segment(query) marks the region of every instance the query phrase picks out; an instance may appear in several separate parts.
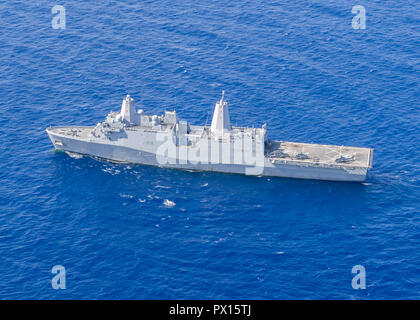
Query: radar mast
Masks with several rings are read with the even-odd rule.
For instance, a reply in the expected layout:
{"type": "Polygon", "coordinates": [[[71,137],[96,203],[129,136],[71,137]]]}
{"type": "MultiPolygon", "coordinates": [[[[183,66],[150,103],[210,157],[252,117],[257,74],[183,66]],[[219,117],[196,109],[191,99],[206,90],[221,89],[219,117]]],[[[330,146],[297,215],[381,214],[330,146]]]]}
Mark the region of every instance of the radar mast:
{"type": "Polygon", "coordinates": [[[217,138],[223,138],[224,133],[228,132],[232,130],[228,108],[228,103],[224,101],[224,95],[225,91],[222,91],[222,96],[219,102],[216,103],[214,111],[211,125],[210,130],[213,135],[217,138]]]}

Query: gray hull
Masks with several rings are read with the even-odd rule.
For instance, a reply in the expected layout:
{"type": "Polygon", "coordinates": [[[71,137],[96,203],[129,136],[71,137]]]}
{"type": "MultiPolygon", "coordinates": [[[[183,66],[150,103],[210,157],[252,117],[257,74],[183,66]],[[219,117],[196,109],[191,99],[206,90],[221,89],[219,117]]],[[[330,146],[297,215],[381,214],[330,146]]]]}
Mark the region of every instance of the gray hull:
{"type": "MultiPolygon", "coordinates": [[[[157,161],[156,153],[148,152],[143,149],[139,149],[100,141],[96,142],[55,133],[54,128],[49,128],[47,132],[55,148],[61,150],[72,153],[87,155],[113,161],[128,163],[140,164],[179,169],[199,171],[209,171],[240,174],[249,174],[246,168],[253,168],[245,165],[211,163],[202,163],[194,164],[188,163],[162,164],[157,161]]],[[[367,168],[357,168],[334,166],[316,165],[295,161],[292,164],[285,161],[274,161],[271,157],[266,157],[264,163],[264,168],[256,175],[261,176],[267,176],[306,179],[311,179],[337,181],[351,181],[360,182],[366,180],[367,168]]]]}

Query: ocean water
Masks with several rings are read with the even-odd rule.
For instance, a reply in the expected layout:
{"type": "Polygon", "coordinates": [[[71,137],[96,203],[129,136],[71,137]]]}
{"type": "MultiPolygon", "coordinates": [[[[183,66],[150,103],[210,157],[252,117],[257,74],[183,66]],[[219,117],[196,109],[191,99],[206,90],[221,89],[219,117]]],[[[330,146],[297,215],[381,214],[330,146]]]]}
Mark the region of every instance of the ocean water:
{"type": "Polygon", "coordinates": [[[419,1],[302,1],[128,0],[118,1],[1,1],[0,9],[0,299],[420,299],[420,223],[419,212],[420,180],[419,130],[420,10],[419,1]],[[292,141],[370,147],[375,149],[373,167],[365,183],[342,183],[254,177],[213,173],[196,173],[132,165],[114,164],[85,157],[77,159],[54,151],[45,130],[49,125],[95,125],[111,110],[119,110],[123,96],[130,93],[148,114],[175,108],[180,117],[194,124],[204,124],[222,90],[226,90],[233,125],[267,125],[270,138],[292,141]],[[51,8],[58,3],[66,8],[66,30],[53,30],[51,8]],[[62,264],[66,270],[66,290],[53,290],[51,267],[62,264]],[[352,29],[352,6],[359,4],[366,6],[366,29],[352,29]],[[366,271],[366,290],[352,289],[352,266],[363,265],[366,271]]]}

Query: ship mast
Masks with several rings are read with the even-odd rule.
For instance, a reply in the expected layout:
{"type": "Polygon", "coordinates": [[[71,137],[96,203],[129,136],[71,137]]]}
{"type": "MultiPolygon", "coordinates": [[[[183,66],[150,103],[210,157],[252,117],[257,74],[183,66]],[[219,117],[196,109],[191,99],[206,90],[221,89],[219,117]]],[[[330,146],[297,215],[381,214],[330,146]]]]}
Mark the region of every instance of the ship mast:
{"type": "Polygon", "coordinates": [[[222,138],[225,132],[228,132],[232,130],[228,108],[228,103],[224,101],[224,95],[225,91],[222,91],[222,96],[219,102],[216,103],[214,111],[211,125],[210,130],[213,135],[217,138],[222,138]]]}

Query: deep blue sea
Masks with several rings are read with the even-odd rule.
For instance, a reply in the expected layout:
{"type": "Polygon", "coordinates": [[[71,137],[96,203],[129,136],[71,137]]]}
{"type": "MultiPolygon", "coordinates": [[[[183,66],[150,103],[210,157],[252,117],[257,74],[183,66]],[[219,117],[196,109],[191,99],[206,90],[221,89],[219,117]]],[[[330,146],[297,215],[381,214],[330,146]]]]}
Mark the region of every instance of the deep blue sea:
{"type": "Polygon", "coordinates": [[[420,3],[416,0],[390,1],[298,0],[294,1],[194,0],[42,1],[1,1],[0,11],[0,299],[420,299],[420,114],[419,110],[420,46],[420,3]],[[260,126],[267,122],[269,137],[281,140],[367,147],[375,148],[373,166],[365,183],[343,183],[255,177],[213,173],[195,173],[134,165],[114,164],[85,157],[78,160],[54,151],[45,130],[50,125],[96,125],[111,110],[118,111],[123,97],[128,93],[150,114],[176,109],[178,116],[194,124],[204,124],[224,89],[229,105],[233,125],[260,126]],[[62,264],[66,270],[66,290],[53,290],[51,267],[62,264]],[[51,8],[58,3],[66,8],[66,29],[53,29],[51,8]],[[363,265],[366,271],[366,289],[352,289],[352,266],[363,265]],[[366,7],[366,29],[352,29],[353,5],[366,7]],[[176,203],[166,207],[165,199],[176,203]]]}

